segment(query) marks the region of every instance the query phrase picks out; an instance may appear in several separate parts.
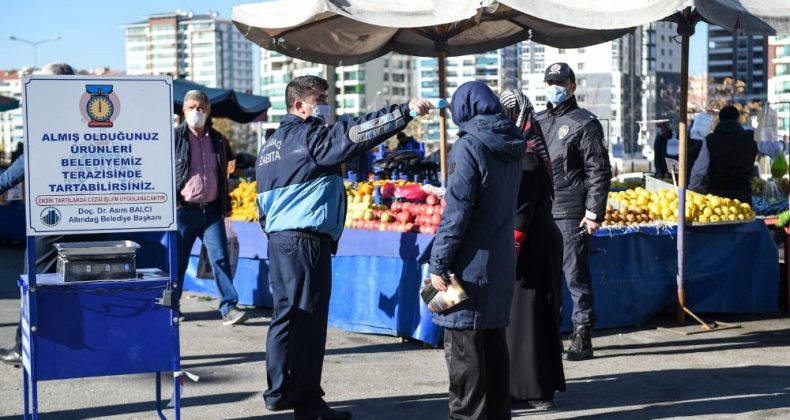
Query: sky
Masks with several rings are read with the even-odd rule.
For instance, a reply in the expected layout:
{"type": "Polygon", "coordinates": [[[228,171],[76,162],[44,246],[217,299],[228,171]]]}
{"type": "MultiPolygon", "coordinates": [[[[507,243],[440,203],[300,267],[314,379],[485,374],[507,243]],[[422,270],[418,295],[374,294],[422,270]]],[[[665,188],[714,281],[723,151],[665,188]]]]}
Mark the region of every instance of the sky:
{"type": "Polygon", "coordinates": [[[53,61],[63,61],[77,68],[109,67],[115,69],[125,69],[124,32],[121,25],[145,20],[151,14],[174,11],[178,9],[197,13],[218,12],[221,17],[230,18],[232,5],[254,2],[242,0],[116,0],[112,1],[82,0],[14,0],[0,2],[0,69],[11,69],[33,65],[33,46],[21,42],[9,40],[9,35],[35,42],[57,36],[61,37],[59,41],[43,43],[37,46],[37,62],[39,67],[53,61]]]}
{"type": "MultiPolygon", "coordinates": [[[[37,60],[38,68],[52,61],[62,61],[81,69],[105,67],[121,70],[125,68],[124,49],[124,32],[121,25],[144,20],[151,14],[180,10],[191,10],[197,13],[218,12],[221,17],[231,18],[232,5],[254,2],[250,0],[117,0],[113,1],[81,0],[14,0],[0,2],[0,69],[7,70],[30,66],[34,64],[33,46],[17,41],[10,40],[9,35],[35,42],[60,36],[60,40],[37,45],[37,60]]],[[[701,23],[697,28],[697,34],[691,39],[690,74],[695,75],[705,71],[707,51],[707,30],[701,23]]]]}

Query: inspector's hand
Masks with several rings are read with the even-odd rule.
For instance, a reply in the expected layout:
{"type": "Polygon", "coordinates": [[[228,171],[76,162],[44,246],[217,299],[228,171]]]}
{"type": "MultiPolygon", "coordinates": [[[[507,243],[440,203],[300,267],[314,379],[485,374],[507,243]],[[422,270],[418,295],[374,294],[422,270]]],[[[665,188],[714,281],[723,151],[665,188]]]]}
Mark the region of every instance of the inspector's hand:
{"type": "Polygon", "coordinates": [[[409,105],[409,109],[413,111],[417,111],[420,116],[426,115],[432,108],[432,104],[424,99],[419,98],[415,98],[410,101],[409,105]]]}
{"type": "Polygon", "coordinates": [[[586,218],[583,218],[579,226],[579,227],[583,227],[586,225],[588,235],[589,234],[591,234],[597,230],[600,226],[600,224],[596,222],[586,218]]]}
{"type": "Polygon", "coordinates": [[[440,291],[446,291],[447,289],[447,284],[441,276],[432,273],[431,276],[431,283],[434,288],[440,291]]]}

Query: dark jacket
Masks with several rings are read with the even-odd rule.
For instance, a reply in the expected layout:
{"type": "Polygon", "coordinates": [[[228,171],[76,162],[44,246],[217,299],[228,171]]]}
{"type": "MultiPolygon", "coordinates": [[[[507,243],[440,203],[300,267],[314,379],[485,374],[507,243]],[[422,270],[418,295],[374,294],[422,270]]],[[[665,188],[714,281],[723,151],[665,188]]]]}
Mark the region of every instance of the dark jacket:
{"type": "MultiPolygon", "coordinates": [[[[227,167],[228,161],[234,159],[233,153],[228,141],[221,133],[214,129],[209,125],[207,126],[212,142],[213,148],[218,160],[218,198],[223,216],[229,216],[231,209],[227,178],[227,167]]],[[[185,202],[181,192],[187,181],[191,156],[191,150],[189,142],[189,133],[187,124],[184,123],[175,128],[175,171],[177,203],[182,204],[185,202]]]]}
{"type": "Polygon", "coordinates": [[[0,194],[4,193],[24,180],[24,154],[21,154],[18,158],[14,160],[10,166],[0,175],[0,194]]]}
{"type": "Polygon", "coordinates": [[[305,120],[290,114],[285,116],[277,129],[267,140],[260,150],[256,167],[257,189],[257,201],[261,226],[267,234],[287,230],[306,230],[329,234],[336,242],[342,234],[346,211],[346,198],[343,180],[339,175],[341,163],[357,155],[364,153],[404,129],[410,120],[408,104],[390,106],[379,111],[326,126],[319,120],[309,116],[305,120]]]}
{"type": "Polygon", "coordinates": [[[537,119],[545,136],[552,161],[555,195],[553,210],[554,218],[569,218],[580,219],[584,216],[599,223],[603,221],[611,175],[611,169],[608,154],[603,142],[603,130],[595,115],[578,106],[574,95],[560,105],[543,111],[537,114],[537,119]]]}
{"type": "Polygon", "coordinates": [[[509,320],[515,274],[515,251],[513,237],[514,215],[522,166],[521,160],[527,147],[522,135],[509,118],[500,112],[498,99],[488,87],[478,82],[469,82],[458,89],[451,100],[453,120],[459,127],[461,136],[453,146],[448,165],[448,181],[445,197],[447,204],[432,248],[429,271],[438,275],[453,270],[470,298],[442,314],[434,314],[433,321],[438,325],[455,329],[486,329],[507,327],[509,320]],[[496,103],[496,108],[483,105],[487,98],[496,103]],[[463,101],[467,96],[473,100],[463,101]]]}
{"type": "Polygon", "coordinates": [[[706,143],[709,154],[708,179],[708,193],[729,198],[736,198],[744,202],[751,202],[751,180],[754,169],[754,163],[757,153],[757,145],[754,139],[754,132],[743,128],[737,120],[725,120],[720,122],[706,138],[706,143]]]}

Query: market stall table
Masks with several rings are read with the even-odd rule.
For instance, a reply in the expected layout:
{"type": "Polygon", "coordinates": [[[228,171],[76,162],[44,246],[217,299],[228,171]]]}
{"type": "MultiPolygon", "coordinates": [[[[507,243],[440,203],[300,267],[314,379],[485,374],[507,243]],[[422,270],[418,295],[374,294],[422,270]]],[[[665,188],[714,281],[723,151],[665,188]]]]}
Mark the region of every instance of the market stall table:
{"type": "MultiPolygon", "coordinates": [[[[432,324],[429,313],[418,297],[418,287],[427,274],[427,264],[432,236],[419,234],[347,229],[341,239],[337,255],[333,257],[333,285],[329,321],[331,325],[349,331],[411,337],[437,346],[441,339],[441,330],[432,324]]],[[[596,299],[597,328],[605,328],[638,325],[674,304],[676,267],[676,227],[603,228],[591,238],[590,259],[596,299]]],[[[699,312],[773,312],[777,311],[778,275],[777,250],[762,219],[734,225],[689,227],[688,284],[687,300],[699,312]]],[[[240,304],[271,307],[271,295],[269,290],[266,239],[256,223],[233,222],[240,246],[239,261],[234,283],[239,291],[240,304]]],[[[194,246],[185,284],[185,289],[217,295],[214,281],[195,278],[200,247],[199,243],[194,246]]],[[[565,331],[570,329],[570,300],[565,292],[563,320],[565,331]]]]}

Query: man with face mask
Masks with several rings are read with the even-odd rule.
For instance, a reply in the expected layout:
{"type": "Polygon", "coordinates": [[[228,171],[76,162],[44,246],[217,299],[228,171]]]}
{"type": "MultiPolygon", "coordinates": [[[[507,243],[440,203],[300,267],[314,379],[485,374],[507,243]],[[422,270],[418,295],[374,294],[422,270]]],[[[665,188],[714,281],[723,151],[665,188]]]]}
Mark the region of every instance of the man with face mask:
{"type": "Polygon", "coordinates": [[[174,295],[177,302],[180,298],[183,287],[183,280],[191,250],[196,239],[200,237],[205,246],[220,297],[219,307],[223,320],[223,325],[233,325],[243,323],[247,318],[247,314],[236,307],[238,297],[232,282],[224,219],[230,212],[230,205],[227,178],[228,168],[233,156],[228,140],[219,132],[211,127],[209,119],[211,110],[207,95],[200,90],[192,90],[186,93],[183,103],[184,122],[175,129],[175,138],[178,241],[178,282],[174,295]]]}
{"type": "Polygon", "coordinates": [[[328,311],[332,280],[331,255],[343,230],[346,210],[346,199],[343,181],[339,175],[341,163],[366,152],[404,129],[411,118],[410,109],[424,116],[432,106],[426,101],[414,98],[409,104],[392,105],[373,113],[327,125],[330,110],[327,100],[328,81],[314,76],[301,76],[293,79],[286,87],[286,105],[288,113],[260,150],[257,165],[258,212],[261,225],[268,238],[269,279],[273,295],[274,307],[267,338],[266,363],[268,388],[263,395],[267,409],[273,411],[293,409],[297,420],[318,419],[349,419],[351,412],[332,410],[324,400],[320,383],[326,340],[328,311]]]}
{"type": "Polygon", "coordinates": [[[604,145],[602,127],[595,115],[579,107],[575,98],[576,80],[573,70],[565,63],[554,63],[546,69],[544,77],[546,88],[547,109],[536,116],[547,142],[552,163],[555,197],[552,214],[563,236],[563,272],[573,303],[572,320],[575,328],[570,338],[571,343],[564,356],[566,360],[575,361],[593,358],[591,332],[594,321],[592,281],[589,265],[588,236],[598,229],[603,220],[611,176],[611,169],[607,151],[604,145]]]}

